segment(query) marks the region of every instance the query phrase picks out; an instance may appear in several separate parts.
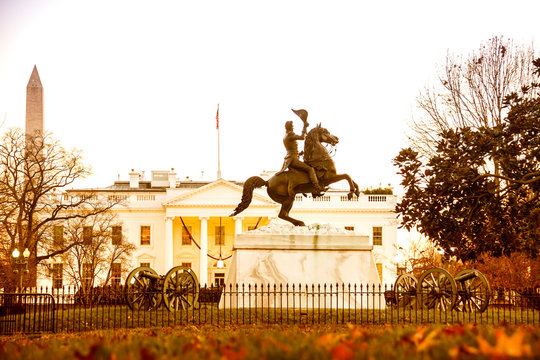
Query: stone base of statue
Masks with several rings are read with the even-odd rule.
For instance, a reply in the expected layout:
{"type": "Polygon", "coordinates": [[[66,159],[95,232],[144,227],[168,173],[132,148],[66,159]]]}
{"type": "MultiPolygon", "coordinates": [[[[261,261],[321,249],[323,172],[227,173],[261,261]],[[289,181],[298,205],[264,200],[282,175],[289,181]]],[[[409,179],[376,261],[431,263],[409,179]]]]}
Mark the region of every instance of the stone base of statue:
{"type": "Polygon", "coordinates": [[[384,294],[380,294],[380,280],[372,252],[373,246],[367,237],[350,232],[332,233],[311,230],[301,234],[275,233],[264,231],[252,231],[236,235],[232,259],[226,280],[226,285],[220,301],[220,308],[244,307],[298,308],[302,309],[317,308],[338,309],[347,308],[384,308],[384,294]]]}

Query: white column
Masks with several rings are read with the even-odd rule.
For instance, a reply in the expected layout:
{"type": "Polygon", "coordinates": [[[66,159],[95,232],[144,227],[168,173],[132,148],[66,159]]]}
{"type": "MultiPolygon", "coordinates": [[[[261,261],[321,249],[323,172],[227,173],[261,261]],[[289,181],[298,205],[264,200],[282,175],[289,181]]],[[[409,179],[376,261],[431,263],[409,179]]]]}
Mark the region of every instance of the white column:
{"type": "Polygon", "coordinates": [[[237,216],[233,217],[233,218],[235,222],[235,237],[236,239],[236,235],[240,234],[242,231],[242,223],[243,217],[235,217],[237,216]]]}
{"type": "Polygon", "coordinates": [[[208,217],[199,217],[201,222],[200,241],[200,269],[199,280],[201,287],[208,283],[208,259],[207,255],[208,249],[208,231],[207,227],[208,227],[207,223],[208,217]]]}
{"type": "Polygon", "coordinates": [[[166,217],[165,220],[165,273],[172,269],[173,265],[173,217],[166,217]]]}

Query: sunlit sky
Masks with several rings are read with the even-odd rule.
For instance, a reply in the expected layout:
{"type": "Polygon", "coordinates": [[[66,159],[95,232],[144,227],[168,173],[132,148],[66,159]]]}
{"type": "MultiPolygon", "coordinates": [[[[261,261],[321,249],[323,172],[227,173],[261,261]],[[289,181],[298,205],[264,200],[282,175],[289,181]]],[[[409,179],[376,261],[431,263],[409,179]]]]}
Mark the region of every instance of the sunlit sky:
{"type": "Polygon", "coordinates": [[[501,35],[511,38],[517,43],[529,45],[540,40],[540,1],[267,1],[230,1],[0,0],[0,121],[4,121],[1,131],[13,126],[24,127],[26,86],[33,67],[37,65],[45,93],[45,127],[68,148],[81,149],[94,174],[80,185],[86,187],[105,187],[118,178],[127,180],[130,169],[147,172],[174,168],[180,178],[213,180],[217,173],[217,154],[216,107],[220,103],[221,167],[223,179],[244,180],[265,170],[280,170],[285,152],[282,142],[285,121],[293,119],[298,133],[302,123],[289,109],[302,108],[309,110],[308,121],[313,125],[320,123],[340,138],[335,157],[338,172],[350,173],[362,187],[400,184],[391,160],[406,143],[407,123],[416,112],[416,95],[434,80],[437,67],[443,64],[447,52],[468,53],[492,36],[501,35]]]}

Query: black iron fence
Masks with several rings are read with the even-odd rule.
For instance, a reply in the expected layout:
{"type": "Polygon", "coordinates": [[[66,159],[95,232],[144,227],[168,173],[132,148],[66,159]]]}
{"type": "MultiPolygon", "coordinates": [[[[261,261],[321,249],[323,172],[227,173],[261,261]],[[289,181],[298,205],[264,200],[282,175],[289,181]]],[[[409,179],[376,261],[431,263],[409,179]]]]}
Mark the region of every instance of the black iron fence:
{"type": "Polygon", "coordinates": [[[55,301],[51,294],[33,293],[16,293],[14,294],[0,294],[0,334],[8,334],[17,332],[28,333],[56,332],[55,301]]]}
{"type": "Polygon", "coordinates": [[[461,323],[494,324],[507,323],[540,325],[540,295],[538,289],[492,289],[490,293],[444,293],[438,294],[397,292],[393,289],[379,286],[334,284],[326,285],[247,285],[220,287],[183,288],[179,285],[167,295],[160,291],[127,293],[123,286],[88,289],[69,287],[59,289],[26,289],[12,293],[0,293],[0,334],[14,333],[71,332],[115,328],[160,327],[184,325],[302,324],[388,324],[461,323]],[[477,305],[488,300],[487,307],[477,305]]]}

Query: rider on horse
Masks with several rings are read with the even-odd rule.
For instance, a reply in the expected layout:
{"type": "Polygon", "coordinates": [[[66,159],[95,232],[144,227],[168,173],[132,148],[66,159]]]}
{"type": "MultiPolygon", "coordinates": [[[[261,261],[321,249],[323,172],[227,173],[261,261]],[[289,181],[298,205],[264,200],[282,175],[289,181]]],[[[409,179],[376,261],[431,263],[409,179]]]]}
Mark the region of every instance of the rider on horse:
{"type": "Polygon", "coordinates": [[[314,195],[319,195],[325,190],[319,183],[314,169],[300,160],[299,157],[301,154],[298,150],[297,140],[304,140],[309,124],[307,121],[307,111],[302,109],[303,110],[292,110],[295,114],[301,118],[304,124],[301,135],[297,135],[294,133],[293,122],[288,120],[285,124],[286,133],[283,139],[283,142],[287,151],[282,168],[276,175],[278,175],[288,169],[296,169],[307,173],[311,182],[315,188],[314,195]]]}
{"type": "Polygon", "coordinates": [[[296,135],[293,130],[292,120],[285,123],[286,133],[283,141],[287,150],[287,154],[282,169],[273,176],[266,180],[258,176],[253,176],[247,179],[243,186],[242,197],[240,202],[231,215],[235,216],[248,208],[253,198],[254,190],[263,186],[267,187],[267,193],[270,198],[281,205],[278,217],[297,226],[305,226],[304,222],[288,216],[297,194],[311,191],[313,196],[321,196],[324,189],[319,184],[328,185],[343,180],[348,180],[350,190],[347,196],[349,200],[360,194],[358,185],[352,180],[348,174],[337,174],[334,162],[324,144],[336,145],[340,140],[319,124],[306,135],[307,126],[307,110],[292,110],[304,121],[304,127],[301,135],[296,135]],[[299,159],[302,154],[298,150],[297,140],[305,140],[304,152],[304,159],[309,162],[306,164],[299,159]],[[308,164],[316,164],[320,177],[320,184],[313,167],[308,164]],[[310,175],[306,180],[306,173],[310,175]],[[295,171],[284,171],[288,169],[295,171]]]}

